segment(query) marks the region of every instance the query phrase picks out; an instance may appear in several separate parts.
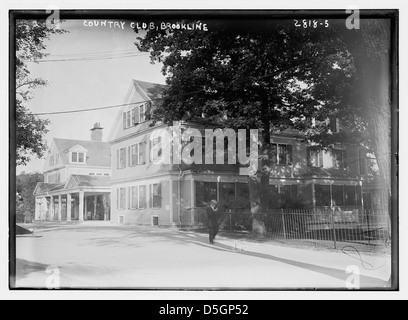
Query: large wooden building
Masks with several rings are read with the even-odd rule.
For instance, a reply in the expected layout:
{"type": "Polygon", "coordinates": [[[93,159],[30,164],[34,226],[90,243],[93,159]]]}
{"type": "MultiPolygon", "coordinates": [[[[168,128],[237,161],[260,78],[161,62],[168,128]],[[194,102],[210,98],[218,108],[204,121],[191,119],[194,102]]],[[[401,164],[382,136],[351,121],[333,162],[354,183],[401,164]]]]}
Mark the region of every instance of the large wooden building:
{"type": "Polygon", "coordinates": [[[98,122],[91,130],[91,141],[54,138],[46,158],[44,169],[44,181],[37,184],[34,193],[36,199],[35,214],[35,220],[59,221],[110,220],[110,187],[111,173],[110,144],[102,141],[102,129],[98,122]]]}

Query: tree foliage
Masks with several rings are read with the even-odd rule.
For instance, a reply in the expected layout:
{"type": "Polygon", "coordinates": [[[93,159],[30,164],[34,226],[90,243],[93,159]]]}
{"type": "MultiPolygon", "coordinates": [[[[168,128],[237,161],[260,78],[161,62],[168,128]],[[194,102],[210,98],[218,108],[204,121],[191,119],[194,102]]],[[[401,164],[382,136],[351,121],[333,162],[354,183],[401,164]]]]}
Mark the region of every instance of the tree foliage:
{"type": "Polygon", "coordinates": [[[136,44],[140,50],[150,52],[152,62],[159,61],[163,63],[163,74],[167,76],[168,88],[163,103],[153,116],[156,120],[168,122],[181,119],[189,120],[199,118],[227,127],[236,128],[260,128],[264,133],[264,144],[267,148],[269,132],[278,132],[294,129],[304,132],[307,138],[327,148],[338,142],[360,143],[367,140],[364,120],[361,116],[359,107],[349,98],[353,88],[355,70],[352,57],[341,39],[330,29],[311,29],[295,28],[292,23],[281,21],[250,21],[231,22],[213,23],[210,31],[187,31],[175,30],[171,32],[160,30],[150,30],[145,37],[139,37],[136,44]],[[338,133],[332,130],[327,119],[342,118],[342,125],[348,129],[338,133]],[[312,126],[312,119],[316,120],[312,126]]]}
{"type": "Polygon", "coordinates": [[[16,201],[16,218],[18,222],[32,221],[34,217],[35,211],[35,198],[33,194],[35,188],[38,182],[43,182],[43,174],[36,172],[27,174],[22,173],[16,177],[16,190],[17,194],[16,201]]]}
{"type": "Polygon", "coordinates": [[[47,25],[45,20],[24,20],[20,19],[16,21],[15,37],[16,41],[16,102],[15,111],[17,136],[16,137],[16,165],[25,165],[30,159],[32,155],[42,157],[47,147],[43,138],[47,131],[47,125],[50,123],[48,119],[43,119],[31,113],[29,106],[30,101],[36,88],[45,86],[47,82],[40,78],[35,78],[31,77],[27,61],[37,62],[47,55],[44,51],[46,48],[44,42],[52,34],[63,34],[65,31],[47,25]]]}

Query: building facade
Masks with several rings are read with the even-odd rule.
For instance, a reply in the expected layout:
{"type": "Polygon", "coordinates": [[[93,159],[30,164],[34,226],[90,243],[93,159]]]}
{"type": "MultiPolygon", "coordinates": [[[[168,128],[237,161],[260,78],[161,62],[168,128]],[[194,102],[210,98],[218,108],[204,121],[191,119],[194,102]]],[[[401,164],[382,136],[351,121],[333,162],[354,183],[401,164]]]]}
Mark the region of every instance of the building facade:
{"type": "MultiPolygon", "coordinates": [[[[244,166],[240,164],[209,164],[204,162],[191,164],[175,161],[177,151],[174,147],[174,137],[193,128],[203,136],[206,128],[202,124],[179,122],[170,126],[160,123],[153,123],[150,118],[165,86],[133,80],[126,96],[123,106],[118,114],[108,140],[111,146],[112,177],[111,181],[112,215],[111,219],[113,223],[122,224],[162,225],[170,226],[179,224],[182,216],[191,209],[202,207],[213,198],[233,209],[244,211],[249,209],[249,196],[248,177],[244,166]],[[166,157],[171,161],[162,161],[166,157]]],[[[331,151],[316,151],[305,140],[301,134],[294,132],[272,135],[271,142],[272,168],[270,178],[270,186],[269,208],[332,208],[336,210],[357,211],[365,207],[373,207],[373,199],[377,199],[382,190],[379,183],[377,188],[373,187],[375,169],[370,173],[368,168],[372,162],[360,146],[339,145],[331,151]]]]}
{"type": "Polygon", "coordinates": [[[59,221],[110,220],[110,181],[111,177],[110,146],[108,142],[102,142],[102,129],[98,122],[91,129],[91,140],[87,141],[81,140],[63,139],[53,138],[47,155],[44,168],[44,181],[37,184],[34,193],[36,199],[35,214],[35,221],[59,221]]]}

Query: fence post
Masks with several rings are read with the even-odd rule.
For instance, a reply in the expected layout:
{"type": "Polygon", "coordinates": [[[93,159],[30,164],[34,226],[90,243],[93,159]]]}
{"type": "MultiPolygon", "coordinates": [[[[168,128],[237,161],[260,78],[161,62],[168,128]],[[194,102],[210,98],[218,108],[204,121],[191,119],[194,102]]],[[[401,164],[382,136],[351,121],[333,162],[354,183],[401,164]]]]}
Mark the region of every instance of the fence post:
{"type": "Polygon", "coordinates": [[[285,241],[286,239],[286,232],[285,221],[284,216],[284,212],[282,209],[281,213],[282,219],[283,231],[285,241]]]}
{"type": "Polygon", "coordinates": [[[335,249],[337,249],[336,232],[334,217],[334,211],[332,208],[330,213],[332,228],[333,232],[334,248],[335,249]]]}
{"type": "Polygon", "coordinates": [[[369,210],[365,210],[366,214],[367,224],[367,230],[366,234],[368,238],[368,244],[371,245],[370,237],[371,237],[370,225],[369,210]]]}

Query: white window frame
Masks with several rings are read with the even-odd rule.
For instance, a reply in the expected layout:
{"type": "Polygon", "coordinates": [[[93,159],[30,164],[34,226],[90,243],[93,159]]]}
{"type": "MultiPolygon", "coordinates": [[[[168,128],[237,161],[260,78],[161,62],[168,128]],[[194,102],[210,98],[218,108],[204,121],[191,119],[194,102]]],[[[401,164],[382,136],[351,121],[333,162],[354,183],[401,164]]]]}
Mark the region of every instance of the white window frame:
{"type": "Polygon", "coordinates": [[[129,188],[130,192],[129,196],[130,200],[129,207],[131,209],[138,209],[138,190],[139,189],[138,186],[132,186],[129,188]],[[133,193],[135,190],[135,199],[133,193]]]}
{"type": "Polygon", "coordinates": [[[324,155],[322,150],[312,150],[308,148],[307,149],[307,158],[310,159],[310,163],[306,164],[310,167],[315,168],[323,168],[324,166],[324,155]],[[316,159],[316,161],[313,161],[311,152],[313,152],[313,159],[316,159]]]}
{"type": "Polygon", "coordinates": [[[138,165],[145,165],[147,163],[146,158],[146,144],[143,140],[143,142],[138,143],[138,161],[137,159],[138,165]],[[141,157],[142,153],[143,155],[143,161],[140,161],[141,157]]]}
{"type": "Polygon", "coordinates": [[[157,137],[152,140],[151,141],[151,148],[152,162],[155,162],[160,160],[162,155],[160,155],[160,150],[162,150],[162,137],[160,136],[158,137],[157,137]]]}
{"type": "Polygon", "coordinates": [[[154,209],[160,209],[162,206],[162,186],[161,182],[156,182],[158,183],[152,183],[150,189],[150,198],[151,208],[154,209]],[[159,206],[155,206],[154,201],[154,187],[155,185],[159,186],[159,191],[160,191],[158,195],[156,195],[160,197],[160,204],[159,206]]]}
{"type": "Polygon", "coordinates": [[[122,148],[117,149],[117,169],[122,169],[126,168],[126,147],[122,147],[122,148]],[[123,166],[122,163],[121,158],[122,156],[122,150],[124,150],[123,155],[123,166]]]}
{"type": "Polygon", "coordinates": [[[70,163],[83,164],[87,163],[86,162],[86,154],[85,152],[75,151],[71,151],[70,154],[70,163]],[[83,154],[83,161],[79,161],[79,154],[83,154]],[[73,161],[73,155],[76,154],[76,161],[73,161]]]}
{"type": "Polygon", "coordinates": [[[147,189],[146,185],[139,185],[138,188],[138,209],[146,209],[147,207],[147,189]],[[141,193],[141,189],[144,188],[144,199],[145,205],[143,206],[141,206],[141,198],[142,200],[141,193]]]}
{"type": "Polygon", "coordinates": [[[139,163],[139,151],[138,153],[139,147],[139,143],[136,143],[129,146],[128,150],[128,154],[129,162],[128,160],[129,167],[133,167],[138,165],[139,163]],[[133,161],[133,156],[135,156],[135,161],[133,161]],[[133,153],[133,149],[135,149],[135,153],[133,153]]]}

